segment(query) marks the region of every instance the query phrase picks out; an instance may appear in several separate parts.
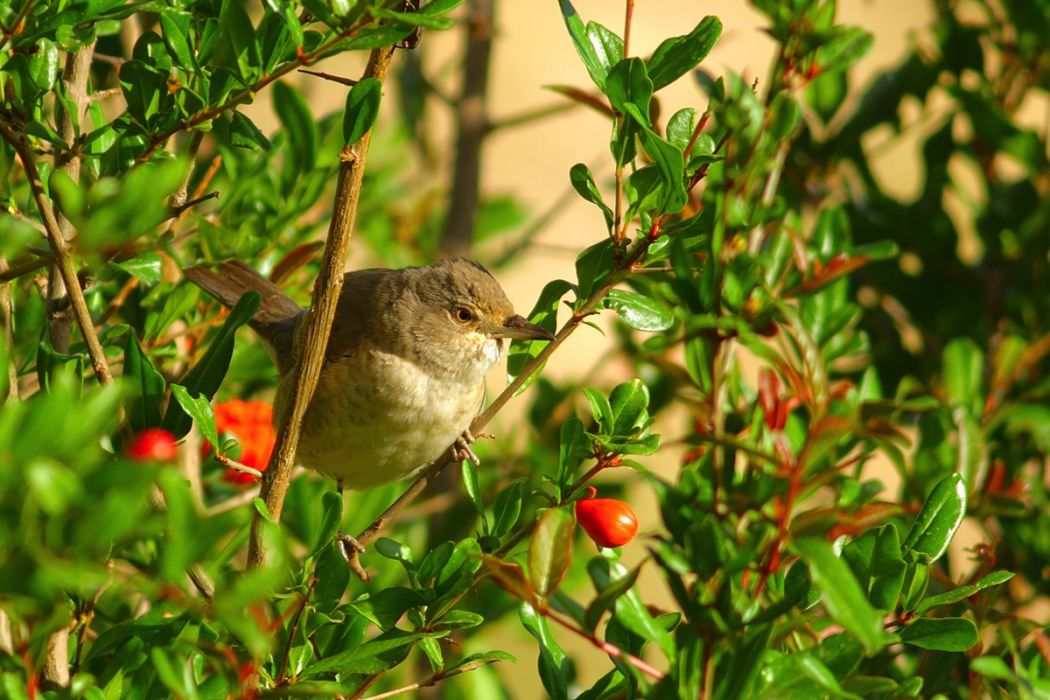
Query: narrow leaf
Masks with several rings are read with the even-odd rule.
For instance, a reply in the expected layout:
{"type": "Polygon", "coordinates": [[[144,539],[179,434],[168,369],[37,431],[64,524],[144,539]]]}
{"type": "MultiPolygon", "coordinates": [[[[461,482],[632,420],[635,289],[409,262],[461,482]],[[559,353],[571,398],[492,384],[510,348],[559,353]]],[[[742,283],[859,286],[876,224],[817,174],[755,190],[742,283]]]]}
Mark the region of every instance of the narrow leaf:
{"type": "Polygon", "coordinates": [[[879,614],[870,604],[847,565],[835,556],[830,546],[820,540],[812,538],[801,538],[794,543],[794,547],[809,566],[813,585],[821,592],[824,605],[833,619],[840,624],[858,640],[870,655],[886,643],[879,614]]]}

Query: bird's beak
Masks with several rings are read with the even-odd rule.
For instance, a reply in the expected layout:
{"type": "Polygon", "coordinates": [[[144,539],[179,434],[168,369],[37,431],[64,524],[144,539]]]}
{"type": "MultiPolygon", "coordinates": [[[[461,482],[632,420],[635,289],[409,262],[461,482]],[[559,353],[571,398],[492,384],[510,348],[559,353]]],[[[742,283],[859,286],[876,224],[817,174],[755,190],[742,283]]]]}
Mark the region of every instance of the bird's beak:
{"type": "Polygon", "coordinates": [[[520,315],[513,315],[506,319],[502,326],[491,328],[488,334],[492,337],[525,340],[553,340],[555,336],[543,328],[528,321],[520,315]]]}

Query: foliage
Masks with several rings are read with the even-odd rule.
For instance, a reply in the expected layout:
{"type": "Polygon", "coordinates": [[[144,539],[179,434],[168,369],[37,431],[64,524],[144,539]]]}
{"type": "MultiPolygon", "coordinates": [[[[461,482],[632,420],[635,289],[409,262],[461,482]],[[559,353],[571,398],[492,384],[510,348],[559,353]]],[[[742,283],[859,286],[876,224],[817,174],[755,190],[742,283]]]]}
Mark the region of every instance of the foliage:
{"type": "MultiPolygon", "coordinates": [[[[260,301],[250,294],[224,317],[177,274],[180,267],[232,257],[248,260],[298,295],[310,286],[341,151],[374,127],[385,87],[372,77],[349,88],[343,114],[317,115],[287,76],[326,57],[384,47],[463,22],[458,0],[432,0],[419,10],[383,0],[141,2],[16,0],[0,8],[0,198],[0,270],[22,271],[0,281],[0,553],[0,685],[9,697],[164,697],[359,696],[443,682],[458,697],[493,697],[495,665],[511,661],[499,631],[516,624],[537,643],[537,681],[551,697],[1042,697],[1050,693],[1050,638],[1023,606],[1046,602],[1050,531],[1046,471],[1050,440],[1047,279],[1048,137],[1015,119],[1026,98],[1045,97],[1050,14],[1037,2],[976,3],[987,13],[965,23],[953,3],[939,3],[930,41],[851,100],[849,70],[872,43],[864,29],[836,23],[834,2],[753,0],[779,50],[768,79],[755,86],[733,71],[714,78],[700,66],[723,31],[719,19],[693,17],[691,30],[638,57],[618,32],[582,18],[569,0],[552,3],[593,85],[560,92],[600,110],[610,130],[608,163],[598,175],[578,163],[566,182],[596,209],[594,242],[576,257],[575,279],[548,281],[529,318],[568,335],[605,310],[617,319],[610,344],[635,375],[610,388],[543,377],[546,342],[515,341],[508,372],[528,393],[529,441],[481,446],[482,468],[463,462],[463,485],[439,518],[398,518],[364,556],[372,582],[354,579],[335,533],[362,531],[404,487],[396,483],[353,495],[350,509],[319,476],[294,479],[279,524],[227,468],[242,453],[219,437],[212,401],[267,394],[276,377],[259,345],[240,332],[260,301]],[[604,495],[656,494],[662,523],[622,549],[593,549],[576,528],[573,505],[594,485],[604,495]],[[903,202],[880,185],[867,144],[872,132],[901,134],[905,99],[922,106],[924,179],[917,199],[903,202]],[[114,383],[95,384],[89,329],[61,331],[69,302],[38,290],[26,273],[62,262],[65,252],[40,234],[61,225],[114,383]],[[180,465],[130,459],[121,449],[137,431],[162,427],[182,439],[180,465]],[[570,637],[608,654],[608,672],[585,689],[576,676],[570,637]],[[970,572],[946,552],[965,518],[982,532],[970,572]],[[271,94],[280,129],[267,135],[241,109],[264,90],[271,94]],[[660,90],[679,80],[696,80],[696,105],[665,111],[660,90]],[[271,557],[249,570],[242,557],[255,514],[271,557]],[[944,203],[964,189],[957,163],[969,163],[979,190],[954,217],[944,203]],[[892,463],[901,484],[895,494],[870,475],[875,459],[892,463]],[[653,455],[676,455],[687,446],[673,479],[649,471],[653,455]],[[85,95],[71,65],[94,54],[85,95]],[[201,463],[200,436],[220,454],[201,463]],[[641,577],[664,582],[663,599],[641,577]]],[[[402,125],[377,133],[356,241],[394,265],[435,254],[443,211],[431,193],[410,193],[404,171],[428,150],[423,113],[438,103],[417,59],[398,54],[402,125]]],[[[529,245],[516,201],[483,200],[479,235],[529,245]]]]}

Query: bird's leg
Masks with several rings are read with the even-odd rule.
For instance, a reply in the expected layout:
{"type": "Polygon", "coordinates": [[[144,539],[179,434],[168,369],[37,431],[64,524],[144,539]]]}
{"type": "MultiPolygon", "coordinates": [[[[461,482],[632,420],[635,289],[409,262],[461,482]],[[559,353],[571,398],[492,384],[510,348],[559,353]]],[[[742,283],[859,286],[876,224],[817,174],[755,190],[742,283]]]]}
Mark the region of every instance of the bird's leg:
{"type": "Polygon", "coordinates": [[[463,432],[452,445],[452,458],[454,462],[460,462],[466,459],[470,460],[476,466],[480,466],[480,461],[470,446],[477,440],[468,427],[463,432]]]}
{"type": "MultiPolygon", "coordinates": [[[[346,560],[349,567],[363,582],[368,583],[370,578],[367,572],[361,564],[358,555],[365,552],[365,547],[353,537],[344,533],[340,524],[336,537],[341,552],[346,560]]],[[[337,479],[337,493],[342,502],[343,497],[343,483],[342,479],[337,479]]]]}

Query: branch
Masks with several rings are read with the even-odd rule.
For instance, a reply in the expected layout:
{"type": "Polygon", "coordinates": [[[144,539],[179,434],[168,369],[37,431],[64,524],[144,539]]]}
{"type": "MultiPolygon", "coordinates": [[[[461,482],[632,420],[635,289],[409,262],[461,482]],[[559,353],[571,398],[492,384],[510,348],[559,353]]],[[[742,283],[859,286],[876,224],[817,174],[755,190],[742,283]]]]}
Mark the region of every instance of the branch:
{"type": "Polygon", "coordinates": [[[49,199],[45,195],[39,172],[24,134],[18,132],[6,121],[0,118],[0,137],[9,143],[20,157],[35,201],[41,213],[56,264],[57,270],[67,289],[75,318],[85,342],[94,372],[102,385],[112,383],[112,377],[92,321],[83,292],[80,286],[72,259],[49,199]]]}
{"type": "MultiPolygon", "coordinates": [[[[94,40],[67,55],[63,76],[63,85],[69,100],[69,106],[64,106],[61,100],[56,100],[55,129],[66,144],[73,144],[71,149],[55,157],[55,169],[64,173],[74,182],[79,181],[81,166],[79,147],[76,143],[79,127],[86,114],[88,99],[87,89],[95,43],[94,40]]],[[[51,269],[47,295],[47,307],[49,318],[49,334],[52,345],[58,352],[68,353],[71,328],[71,319],[69,313],[69,294],[66,287],[69,283],[56,267],[51,269]]],[[[74,226],[60,213],[57,218],[61,237],[67,242],[75,236],[74,226]]]]}
{"type": "MultiPolygon", "coordinates": [[[[291,394],[288,398],[287,408],[279,418],[278,438],[269,466],[264,473],[260,495],[266,503],[268,514],[275,521],[280,518],[298,444],[302,419],[316,388],[342,286],[345,260],[352,234],[365,166],[365,160],[372,133],[371,129],[360,141],[345,148],[342,153],[332,218],[319,274],[315,284],[313,300],[297,343],[301,349],[300,358],[290,378],[291,394]]],[[[257,511],[253,517],[249,546],[248,567],[256,567],[265,561],[266,555],[261,535],[262,516],[257,511]]],[[[392,46],[372,50],[364,76],[382,80],[386,74],[393,51],[392,46]]]]}
{"type": "Polygon", "coordinates": [[[451,256],[464,255],[469,252],[473,238],[480,196],[482,146],[489,127],[485,104],[486,100],[493,32],[494,0],[470,0],[467,27],[467,41],[462,91],[456,105],[457,143],[451,195],[439,249],[442,254],[451,256]]]}

